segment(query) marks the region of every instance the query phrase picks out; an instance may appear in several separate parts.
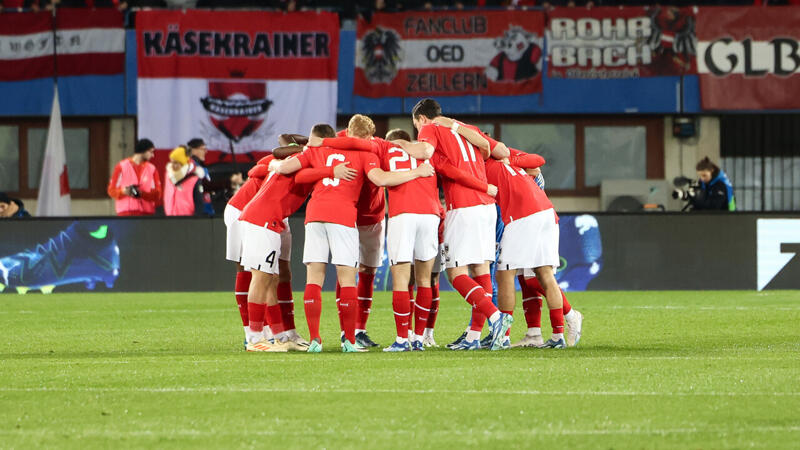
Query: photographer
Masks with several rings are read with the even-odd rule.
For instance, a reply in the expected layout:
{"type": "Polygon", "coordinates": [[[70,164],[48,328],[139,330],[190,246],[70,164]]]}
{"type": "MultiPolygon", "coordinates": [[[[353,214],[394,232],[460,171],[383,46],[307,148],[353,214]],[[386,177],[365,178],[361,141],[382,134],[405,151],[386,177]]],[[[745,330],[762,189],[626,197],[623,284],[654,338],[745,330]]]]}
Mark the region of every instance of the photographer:
{"type": "Polygon", "coordinates": [[[148,139],[141,139],[136,143],[133,156],[125,159],[116,165],[108,185],[107,191],[109,196],[116,200],[116,212],[118,216],[130,216],[153,215],[157,202],[161,199],[162,189],[159,175],[154,165],[148,161],[154,156],[154,143],[148,139]]]}
{"type": "Polygon", "coordinates": [[[685,178],[683,183],[676,182],[676,186],[683,184],[673,191],[673,198],[680,199],[688,202],[684,210],[688,208],[692,210],[712,210],[735,211],[735,201],[733,193],[733,187],[726,174],[706,156],[696,166],[698,179],[695,183],[685,178]]]}

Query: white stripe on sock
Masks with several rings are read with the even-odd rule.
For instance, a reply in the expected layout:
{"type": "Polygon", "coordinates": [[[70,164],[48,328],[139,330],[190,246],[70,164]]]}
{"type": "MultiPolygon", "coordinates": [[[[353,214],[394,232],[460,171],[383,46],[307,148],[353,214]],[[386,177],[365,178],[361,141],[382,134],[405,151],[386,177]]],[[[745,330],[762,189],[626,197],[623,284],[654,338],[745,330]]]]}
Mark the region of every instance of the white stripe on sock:
{"type": "Polygon", "coordinates": [[[476,289],[480,289],[482,287],[478,286],[475,286],[469,291],[465,297],[464,297],[467,302],[469,297],[476,289]]]}

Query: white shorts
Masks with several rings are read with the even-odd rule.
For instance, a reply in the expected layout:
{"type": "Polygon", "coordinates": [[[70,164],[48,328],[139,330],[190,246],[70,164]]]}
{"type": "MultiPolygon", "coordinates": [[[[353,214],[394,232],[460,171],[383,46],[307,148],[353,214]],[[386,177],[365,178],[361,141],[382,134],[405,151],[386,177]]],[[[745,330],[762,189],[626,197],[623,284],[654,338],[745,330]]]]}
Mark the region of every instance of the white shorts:
{"type": "Polygon", "coordinates": [[[495,234],[497,210],[495,204],[490,204],[447,210],[445,217],[444,230],[445,264],[447,268],[461,267],[471,264],[481,264],[495,259],[495,234]]]}
{"type": "Polygon", "coordinates": [[[281,257],[282,242],[281,235],[265,227],[260,227],[254,224],[243,221],[239,221],[243,237],[243,248],[241,264],[246,268],[260,271],[265,273],[277,275],[279,272],[279,266],[278,261],[281,257]]]}
{"type": "Polygon", "coordinates": [[[513,221],[505,227],[500,245],[500,254],[497,265],[497,270],[528,269],[546,266],[551,266],[556,270],[560,264],[560,260],[558,251],[559,243],[559,228],[556,222],[555,213],[552,208],[513,221]]]}
{"type": "Polygon", "coordinates": [[[283,219],[284,229],[280,232],[281,242],[281,246],[280,259],[286,261],[291,261],[292,240],[292,236],[288,218],[283,219]]]}
{"type": "Polygon", "coordinates": [[[438,234],[439,216],[434,214],[418,214],[404,213],[389,218],[387,232],[387,251],[391,265],[410,262],[414,260],[427,261],[436,257],[438,252],[438,234]]]}
{"type": "Polygon", "coordinates": [[[242,211],[228,204],[224,210],[224,222],[226,226],[226,259],[238,263],[240,263],[242,255],[242,235],[240,223],[238,219],[242,211]]]}
{"type": "Polygon", "coordinates": [[[311,222],[305,225],[305,234],[303,264],[315,262],[327,263],[329,254],[331,255],[331,264],[354,267],[358,266],[359,237],[357,228],[333,223],[319,222],[311,222]]]}
{"type": "Polygon", "coordinates": [[[359,242],[359,262],[364,265],[371,267],[380,267],[383,254],[383,249],[385,241],[385,218],[381,222],[371,225],[357,226],[359,242]]]}

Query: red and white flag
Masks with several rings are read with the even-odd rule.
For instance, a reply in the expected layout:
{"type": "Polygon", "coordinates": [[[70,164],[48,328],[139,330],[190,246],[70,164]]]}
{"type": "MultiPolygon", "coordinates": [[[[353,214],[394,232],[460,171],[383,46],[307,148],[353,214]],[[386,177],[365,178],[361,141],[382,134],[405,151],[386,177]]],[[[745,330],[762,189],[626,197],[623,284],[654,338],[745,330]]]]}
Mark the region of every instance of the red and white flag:
{"type": "Polygon", "coordinates": [[[61,116],[60,106],[57,87],[55,87],[51,114],[39,186],[36,212],[36,216],[69,216],[71,199],[61,116]]]}
{"type": "Polygon", "coordinates": [[[258,11],[162,11],[140,11],[137,18],[138,74],[138,135],[152,140],[156,144],[157,158],[165,157],[165,152],[198,136],[207,143],[206,164],[231,160],[231,147],[239,159],[249,152],[255,158],[277,146],[278,135],[285,133],[307,134],[313,125],[320,123],[336,124],[339,17],[331,13],[304,12],[288,14],[258,11]]]}
{"type": "Polygon", "coordinates": [[[55,19],[50,12],[0,14],[0,81],[17,81],[55,76],[57,62],[57,76],[104,75],[120,74],[124,72],[125,35],[122,14],[114,9],[59,9],[55,19]],[[55,52],[58,56],[54,58],[54,41],[53,37],[54,19],[56,29],[55,52]]]}

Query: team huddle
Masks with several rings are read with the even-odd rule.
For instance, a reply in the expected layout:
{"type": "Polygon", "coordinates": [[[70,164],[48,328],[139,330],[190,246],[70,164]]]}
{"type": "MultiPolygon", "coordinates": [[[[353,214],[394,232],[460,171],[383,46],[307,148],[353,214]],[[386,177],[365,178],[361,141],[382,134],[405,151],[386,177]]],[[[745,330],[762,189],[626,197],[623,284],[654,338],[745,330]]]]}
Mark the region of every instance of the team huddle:
{"type": "Polygon", "coordinates": [[[246,350],[255,352],[322,351],[320,321],[326,264],[334,264],[337,277],[336,294],[343,352],[361,352],[378,345],[368,336],[366,325],[371,311],[374,278],[386,245],[392,279],[392,304],[398,336],[385,352],[420,350],[435,345],[434,329],[439,307],[439,274],[443,269],[453,287],[472,307],[472,317],[463,335],[447,347],[457,350],[512,348],[509,338],[516,298],[515,279],[519,279],[528,331],[514,346],[560,348],[577,345],[581,337],[582,315],[570,306],[553,275],[560,262],[558,216],[537,180],[544,158],[510,148],[481,132],[478,128],[444,117],[436,100],[423,99],[412,109],[412,119],[419,136],[415,142],[405,130],[391,130],[384,140],[374,136],[376,126],[367,116],[355,115],[350,120],[347,129],[337,134],[329,124],[314,125],[309,136],[281,135],[280,146],[250,170],[248,180],[230,200],[224,214],[227,231],[227,258],[238,264],[235,293],[244,329],[246,350]],[[307,267],[304,307],[309,333],[308,342],[296,331],[290,274],[291,240],[288,217],[298,210],[310,194],[305,217],[304,263],[307,267]],[[541,310],[543,297],[548,305],[553,335],[544,343],[541,332],[541,310]],[[439,196],[439,183],[444,193],[444,208],[439,196]],[[489,335],[480,340],[488,320],[489,335]],[[494,271],[497,292],[491,286],[494,271]],[[388,222],[385,217],[388,194],[388,222]]]}

